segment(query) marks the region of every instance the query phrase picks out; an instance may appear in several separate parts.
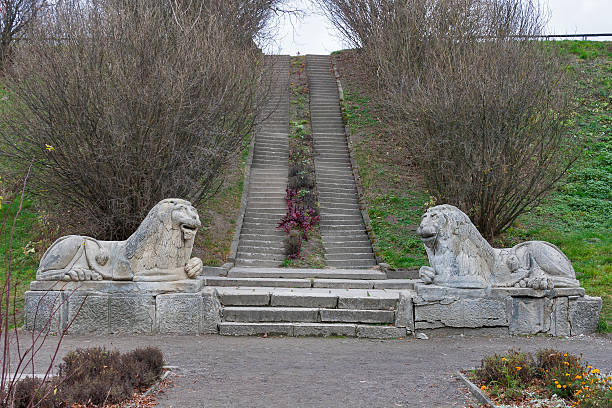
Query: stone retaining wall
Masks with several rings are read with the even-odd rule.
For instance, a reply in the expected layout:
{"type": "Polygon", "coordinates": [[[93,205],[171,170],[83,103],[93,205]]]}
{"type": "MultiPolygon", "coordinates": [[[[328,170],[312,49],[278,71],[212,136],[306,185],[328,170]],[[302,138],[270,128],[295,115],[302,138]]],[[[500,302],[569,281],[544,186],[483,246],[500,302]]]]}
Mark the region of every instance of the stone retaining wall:
{"type": "Polygon", "coordinates": [[[202,281],[191,281],[167,283],[149,283],[145,284],[130,282],[85,282],[81,284],[69,283],[57,288],[58,283],[48,282],[32,282],[30,291],[25,293],[25,329],[38,331],[44,328],[55,333],[68,328],[66,333],[77,334],[182,334],[189,335],[218,333],[218,324],[220,320],[220,306],[215,288],[202,288],[202,281]],[[173,292],[182,288],[183,292],[173,292]],[[149,290],[138,291],[144,287],[149,290]],[[54,287],[46,287],[52,283],[54,287]]]}
{"type": "MultiPolygon", "coordinates": [[[[201,279],[168,283],[102,282],[65,283],[49,282],[32,282],[31,289],[25,296],[25,330],[37,330],[44,329],[58,332],[68,327],[67,333],[94,334],[173,334],[190,335],[218,333],[221,320],[221,308],[216,288],[203,286],[201,279]]],[[[545,290],[524,288],[462,289],[416,284],[413,290],[400,290],[393,325],[412,333],[421,332],[437,335],[477,334],[494,335],[508,334],[519,335],[547,334],[554,336],[574,336],[596,332],[602,303],[601,298],[586,296],[583,288],[568,288],[545,290]]],[[[338,316],[337,323],[343,324],[342,316],[338,316]]],[[[339,309],[331,312],[343,313],[347,311],[339,309]]]]}

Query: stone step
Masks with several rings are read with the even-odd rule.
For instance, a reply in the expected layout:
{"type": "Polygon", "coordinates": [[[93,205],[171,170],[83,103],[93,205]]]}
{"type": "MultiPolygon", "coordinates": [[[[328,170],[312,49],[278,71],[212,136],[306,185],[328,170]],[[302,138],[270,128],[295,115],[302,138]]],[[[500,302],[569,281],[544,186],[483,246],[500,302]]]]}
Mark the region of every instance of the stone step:
{"type": "Polygon", "coordinates": [[[367,246],[371,247],[371,243],[366,233],[359,236],[350,237],[346,237],[342,239],[333,238],[328,236],[323,237],[323,242],[325,247],[329,249],[330,248],[361,247],[365,247],[367,246]]]}
{"type": "Polygon", "coordinates": [[[391,310],[374,310],[340,309],[290,307],[242,306],[228,306],[221,309],[223,321],[229,322],[322,322],[345,323],[362,323],[389,324],[394,322],[395,318],[395,312],[391,310]]]}
{"type": "Polygon", "coordinates": [[[236,261],[236,265],[239,266],[265,267],[276,267],[280,266],[281,262],[269,260],[251,259],[241,259],[237,258],[236,261]]]}
{"type": "Polygon", "coordinates": [[[218,287],[217,292],[222,306],[255,306],[280,307],[331,308],[366,310],[395,310],[399,299],[400,290],[391,289],[353,289],[299,288],[254,288],[218,287]]]}
{"type": "Polygon", "coordinates": [[[376,259],[367,260],[343,259],[341,260],[330,260],[326,261],[327,265],[331,267],[342,267],[363,268],[369,268],[373,267],[377,265],[376,259]]]}
{"type": "Polygon", "coordinates": [[[330,323],[279,323],[221,322],[219,325],[220,334],[227,336],[252,336],[263,335],[310,336],[318,336],[322,337],[335,336],[340,336],[379,339],[387,339],[404,338],[409,334],[405,328],[386,326],[358,324],[330,323]]]}
{"type": "Polygon", "coordinates": [[[215,276],[208,276],[204,278],[206,286],[221,287],[232,287],[245,288],[250,290],[264,288],[287,288],[287,290],[294,290],[297,288],[340,289],[381,289],[414,290],[414,284],[422,281],[414,279],[353,279],[297,278],[267,278],[263,277],[247,278],[221,277],[215,276]]]}
{"type": "Polygon", "coordinates": [[[350,252],[335,254],[330,253],[326,253],[325,256],[326,261],[332,261],[343,260],[349,258],[353,260],[375,260],[374,255],[372,251],[368,252],[358,252],[354,253],[350,252]]]}
{"type": "Polygon", "coordinates": [[[274,254],[267,252],[245,252],[237,251],[237,259],[244,260],[253,260],[276,261],[278,263],[282,262],[286,257],[283,253],[278,254],[274,254]]]}
{"type": "Polygon", "coordinates": [[[386,274],[378,270],[368,270],[334,269],[314,269],[292,268],[240,268],[234,267],[228,273],[227,277],[246,278],[262,277],[275,278],[303,278],[312,279],[316,278],[329,279],[367,279],[371,280],[386,279],[386,274]]]}
{"type": "MultiPolygon", "coordinates": [[[[334,255],[338,254],[342,254],[344,255],[348,253],[368,253],[373,256],[372,248],[369,242],[363,245],[359,246],[343,246],[331,247],[325,246],[326,256],[334,255]]],[[[343,257],[346,258],[346,256],[343,257]]]]}
{"type": "MultiPolygon", "coordinates": [[[[257,243],[259,242],[252,242],[248,243],[244,243],[240,242],[238,246],[238,253],[254,253],[263,254],[280,255],[284,255],[285,251],[283,246],[278,244],[272,245],[258,246],[257,243]]],[[[260,245],[264,245],[262,242],[260,245]]]]}

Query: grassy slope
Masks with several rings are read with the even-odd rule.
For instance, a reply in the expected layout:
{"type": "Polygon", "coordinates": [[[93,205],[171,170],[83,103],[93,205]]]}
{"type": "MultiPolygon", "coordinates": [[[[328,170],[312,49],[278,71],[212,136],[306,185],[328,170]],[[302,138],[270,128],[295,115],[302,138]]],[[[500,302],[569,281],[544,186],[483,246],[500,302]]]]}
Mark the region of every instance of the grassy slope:
{"type": "MultiPolygon", "coordinates": [[[[524,240],[546,240],[558,245],[572,261],[578,277],[588,294],[603,297],[601,331],[608,331],[612,321],[612,108],[612,42],[561,41],[550,44],[570,57],[569,69],[576,73],[579,88],[574,119],[574,132],[585,136],[587,143],[584,153],[567,177],[567,183],[551,193],[541,205],[519,218],[513,227],[498,239],[497,245],[510,246],[524,240]]],[[[426,205],[430,199],[423,182],[405,154],[407,141],[393,131],[381,110],[373,103],[375,92],[370,75],[360,69],[357,56],[350,51],[335,55],[345,89],[345,116],[354,133],[357,161],[362,175],[368,210],[377,239],[376,250],[386,262],[399,269],[426,264],[427,260],[422,247],[414,232],[426,205]]]]}

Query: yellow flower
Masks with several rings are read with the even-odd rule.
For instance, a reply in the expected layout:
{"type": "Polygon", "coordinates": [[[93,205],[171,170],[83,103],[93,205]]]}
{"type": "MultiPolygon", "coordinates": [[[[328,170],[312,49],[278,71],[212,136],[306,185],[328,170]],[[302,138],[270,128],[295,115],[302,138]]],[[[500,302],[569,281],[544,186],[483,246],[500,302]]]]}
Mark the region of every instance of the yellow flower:
{"type": "Polygon", "coordinates": [[[519,371],[523,368],[519,366],[518,366],[514,368],[518,371],[519,371]]]}
{"type": "Polygon", "coordinates": [[[55,149],[54,147],[48,144],[44,145],[46,146],[46,150],[49,151],[54,151],[55,149]]]}
{"type": "Polygon", "coordinates": [[[558,384],[555,386],[560,389],[562,387],[560,386],[562,385],[558,384]]]}
{"type": "Polygon", "coordinates": [[[567,385],[563,385],[564,390],[566,387],[567,389],[567,385]]]}
{"type": "Polygon", "coordinates": [[[563,364],[567,366],[569,366],[569,362],[564,361],[563,364]]]}
{"type": "Polygon", "coordinates": [[[502,357],[501,360],[502,362],[508,360],[504,357],[502,357]]]}
{"type": "Polygon", "coordinates": [[[556,380],[553,382],[556,384],[558,384],[558,381],[556,380]]]}
{"type": "Polygon", "coordinates": [[[566,353],[562,355],[565,357],[566,357],[569,355],[566,353]]]}
{"type": "Polygon", "coordinates": [[[488,388],[484,385],[483,384],[480,388],[482,389],[480,390],[485,390],[488,388]]]}
{"type": "Polygon", "coordinates": [[[598,369],[593,369],[591,372],[591,374],[597,374],[601,371],[598,369]]]}
{"type": "Polygon", "coordinates": [[[576,375],[575,379],[582,379],[582,376],[578,375],[576,375]]]}

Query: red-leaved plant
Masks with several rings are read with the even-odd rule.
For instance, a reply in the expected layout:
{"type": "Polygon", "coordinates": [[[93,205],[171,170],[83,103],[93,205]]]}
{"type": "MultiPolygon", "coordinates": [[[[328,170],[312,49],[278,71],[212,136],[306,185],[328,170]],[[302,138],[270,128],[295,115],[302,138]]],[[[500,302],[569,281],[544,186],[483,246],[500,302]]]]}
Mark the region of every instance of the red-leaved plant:
{"type": "MultiPolygon", "coordinates": [[[[277,226],[278,229],[283,229],[288,237],[292,231],[298,231],[299,235],[300,245],[302,239],[308,241],[308,233],[320,222],[320,215],[316,215],[316,210],[311,208],[307,208],[301,201],[298,190],[287,188],[286,193],[285,200],[287,204],[287,210],[286,214],[281,220],[277,226]]],[[[295,259],[299,257],[299,252],[293,254],[289,254],[289,259],[295,259]]]]}

